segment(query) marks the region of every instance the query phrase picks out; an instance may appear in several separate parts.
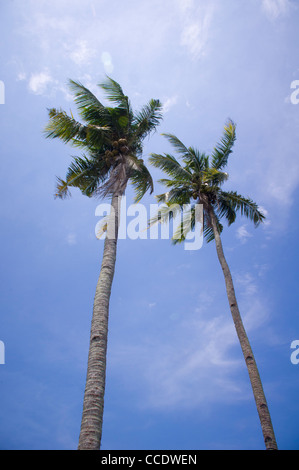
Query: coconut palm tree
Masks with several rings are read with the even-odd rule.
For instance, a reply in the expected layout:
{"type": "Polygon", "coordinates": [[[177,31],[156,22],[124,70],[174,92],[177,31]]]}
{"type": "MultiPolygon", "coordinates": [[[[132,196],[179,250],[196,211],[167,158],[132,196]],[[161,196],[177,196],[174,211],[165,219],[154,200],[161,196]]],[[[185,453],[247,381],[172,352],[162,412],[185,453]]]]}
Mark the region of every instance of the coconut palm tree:
{"type": "Polygon", "coordinates": [[[57,138],[85,151],[83,155],[74,157],[67,170],[65,179],[57,178],[57,190],[55,196],[62,199],[70,195],[70,188],[77,187],[85,196],[92,197],[111,198],[111,212],[105,227],[106,235],[101,270],[96,288],[91,326],[87,373],[81,426],[78,449],[100,450],[101,443],[105,387],[109,302],[115,267],[120,211],[120,200],[125,192],[128,182],[134,186],[137,201],[148,191],[153,192],[153,180],[142,158],[142,144],[145,137],[155,130],[162,118],[162,106],[159,100],[151,100],[137,112],[133,112],[130,102],[117,82],[108,77],[99,85],[108,99],[114,106],[104,106],[91,91],[78,82],[70,80],[69,84],[82,122],[75,119],[72,113],[68,114],[60,109],[49,109],[49,121],[45,129],[45,138],[57,138]]]}
{"type": "Polygon", "coordinates": [[[159,180],[169,189],[166,193],[156,196],[158,201],[164,203],[163,209],[150,220],[149,225],[159,222],[166,222],[180,212],[184,210],[184,215],[172,239],[174,244],[184,241],[189,231],[197,226],[196,213],[196,204],[202,205],[203,214],[202,231],[207,242],[215,240],[217,254],[224,276],[228,300],[233,320],[248,371],[265,442],[266,449],[277,449],[277,445],[269,411],[257,366],[242,320],[239,310],[232,278],[230,270],[224,255],[222,243],[220,235],[223,229],[220,219],[225,219],[230,226],[236,219],[237,213],[246,216],[257,226],[263,221],[264,216],[256,203],[234,191],[223,191],[222,186],[229,176],[224,170],[236,138],[236,125],[229,119],[224,128],[224,135],[209,157],[192,147],[186,147],[174,134],[164,134],[183,162],[181,163],[172,155],[151,154],[150,163],[164,171],[169,178],[159,180]]]}

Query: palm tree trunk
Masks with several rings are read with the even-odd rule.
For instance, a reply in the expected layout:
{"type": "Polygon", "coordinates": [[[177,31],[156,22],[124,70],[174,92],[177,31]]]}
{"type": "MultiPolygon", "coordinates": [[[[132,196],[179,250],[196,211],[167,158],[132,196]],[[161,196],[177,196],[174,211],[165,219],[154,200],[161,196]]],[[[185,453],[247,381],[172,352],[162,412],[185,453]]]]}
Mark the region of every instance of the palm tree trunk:
{"type": "Polygon", "coordinates": [[[102,428],[103,418],[106,369],[106,361],[108,330],[109,303],[115,267],[119,224],[119,206],[120,196],[116,194],[112,196],[111,208],[111,212],[109,217],[101,269],[96,289],[91,327],[89,351],[86,384],[83,405],[83,410],[78,450],[99,450],[101,445],[102,428]]]}
{"type": "Polygon", "coordinates": [[[265,445],[267,450],[277,450],[277,445],[274,432],[268,407],[257,366],[240,314],[237,302],[232,278],[229,267],[226,261],[219,232],[217,227],[216,218],[213,209],[210,207],[208,211],[215,239],[217,253],[223,272],[225,280],[227,295],[233,320],[240,343],[248,371],[259,417],[260,419],[265,445]]]}

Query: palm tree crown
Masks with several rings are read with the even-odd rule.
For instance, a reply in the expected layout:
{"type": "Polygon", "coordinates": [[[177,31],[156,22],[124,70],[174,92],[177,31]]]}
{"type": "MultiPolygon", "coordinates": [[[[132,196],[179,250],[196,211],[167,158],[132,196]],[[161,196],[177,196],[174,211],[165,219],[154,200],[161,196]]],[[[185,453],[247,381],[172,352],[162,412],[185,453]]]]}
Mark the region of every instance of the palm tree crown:
{"type": "Polygon", "coordinates": [[[174,215],[173,206],[177,205],[182,208],[185,204],[190,206],[190,215],[191,225],[182,222],[173,238],[174,244],[185,240],[188,230],[195,225],[195,204],[202,204],[204,213],[203,228],[204,235],[207,242],[214,240],[214,235],[210,220],[209,209],[213,208],[219,232],[224,230],[220,220],[225,218],[230,226],[236,219],[237,211],[251,219],[256,226],[263,221],[264,217],[257,204],[250,199],[243,196],[234,191],[222,191],[222,185],[228,178],[228,173],[224,172],[236,138],[236,125],[229,119],[224,128],[223,137],[214,149],[210,157],[192,147],[186,147],[174,134],[163,134],[169,141],[182,160],[182,164],[171,154],[151,154],[150,161],[154,166],[164,171],[169,176],[168,180],[164,178],[158,181],[164,185],[170,190],[156,197],[158,201],[165,203],[164,210],[151,220],[152,223],[165,220],[174,215]]]}
{"type": "Polygon", "coordinates": [[[61,109],[49,109],[49,122],[45,129],[45,138],[58,138],[64,142],[84,150],[86,153],[79,157],[75,156],[67,171],[65,180],[58,177],[56,197],[65,198],[70,194],[69,187],[77,187],[88,197],[98,195],[104,197],[117,193],[121,195],[124,191],[127,181],[130,180],[136,191],[136,200],[141,199],[147,190],[153,191],[153,180],[142,159],[142,143],[145,137],[154,130],[162,118],[162,103],[158,100],[152,99],[138,112],[134,114],[129,100],[118,83],[109,77],[98,86],[105,92],[107,100],[113,103],[114,107],[104,106],[91,91],[78,82],[70,80],[69,84],[83,122],[78,122],[71,112],[71,116],[61,109]]]}

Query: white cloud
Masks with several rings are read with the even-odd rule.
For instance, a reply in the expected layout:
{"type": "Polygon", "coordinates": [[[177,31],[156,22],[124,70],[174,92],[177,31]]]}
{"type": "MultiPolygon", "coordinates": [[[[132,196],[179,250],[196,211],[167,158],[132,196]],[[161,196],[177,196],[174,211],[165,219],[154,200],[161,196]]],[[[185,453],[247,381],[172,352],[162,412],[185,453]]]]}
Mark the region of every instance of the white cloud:
{"type": "Polygon", "coordinates": [[[43,71],[39,73],[32,74],[29,80],[28,86],[30,91],[35,94],[39,95],[44,93],[47,89],[49,84],[53,82],[53,78],[51,76],[48,71],[43,71]]]}
{"type": "Polygon", "coordinates": [[[260,205],[259,207],[260,213],[261,211],[266,218],[270,217],[269,216],[269,213],[267,209],[264,207],[260,205]]]}
{"type": "Polygon", "coordinates": [[[269,19],[274,19],[278,18],[278,17],[286,14],[289,9],[290,5],[290,4],[289,0],[262,0],[262,7],[269,19]]]}
{"type": "Polygon", "coordinates": [[[200,5],[195,9],[193,6],[193,2],[189,2],[183,9],[181,5],[183,21],[183,27],[181,35],[181,45],[186,47],[194,60],[205,54],[206,50],[206,47],[209,37],[214,8],[212,2],[207,5],[200,5]]]}
{"type": "Polygon", "coordinates": [[[72,233],[70,233],[69,235],[68,233],[67,239],[68,240],[66,240],[69,245],[72,246],[77,244],[77,239],[76,234],[72,233]]]}
{"type": "MultiPolygon", "coordinates": [[[[28,88],[30,92],[39,95],[52,95],[57,92],[61,92],[67,101],[73,101],[73,97],[70,93],[68,88],[64,85],[59,82],[59,80],[55,79],[48,70],[43,70],[43,71],[31,74],[30,78],[28,80],[28,88]]],[[[18,80],[23,81],[27,79],[27,75],[24,73],[20,73],[17,78],[18,80]]]]}
{"type": "Polygon", "coordinates": [[[239,240],[241,240],[242,243],[244,243],[246,242],[248,238],[252,237],[252,236],[248,231],[246,227],[246,225],[242,225],[237,229],[237,233],[236,235],[239,240]]]}
{"type": "MultiPolygon", "coordinates": [[[[156,329],[154,336],[148,331],[142,336],[142,340],[134,344],[117,341],[111,349],[110,364],[117,375],[122,374],[121,380],[126,380],[130,387],[142,387],[142,401],[139,406],[166,410],[176,408],[200,408],[216,403],[229,403],[244,400],[252,400],[252,392],[248,383],[243,380],[247,377],[246,367],[240,350],[240,346],[228,306],[223,309],[223,298],[218,306],[217,295],[214,288],[213,296],[203,290],[197,300],[198,306],[191,312],[180,315],[178,311],[172,313],[169,318],[168,328],[160,335],[156,329]],[[212,312],[225,310],[216,316],[212,312]],[[138,381],[131,376],[138,376],[138,381]]],[[[260,294],[254,277],[248,272],[235,275],[235,285],[238,289],[239,305],[245,327],[250,339],[252,332],[259,331],[263,326],[263,332],[267,331],[267,340],[271,339],[267,326],[269,311],[266,301],[260,294]]],[[[160,315],[158,305],[152,315],[160,315]]]]}
{"type": "Polygon", "coordinates": [[[164,102],[163,107],[163,112],[166,113],[177,103],[178,98],[176,95],[166,99],[164,102]]]}
{"type": "MultiPolygon", "coordinates": [[[[230,377],[230,373],[237,372],[242,365],[242,358],[237,359],[230,357],[229,349],[237,343],[237,339],[230,316],[223,316],[207,321],[197,314],[195,318],[191,321],[173,319],[175,328],[161,341],[161,337],[151,338],[144,336],[143,343],[134,346],[129,345],[116,347],[110,362],[120,370],[124,370],[123,362],[131,365],[130,370],[138,371],[138,386],[144,387],[143,402],[140,406],[168,409],[178,406],[182,408],[191,408],[214,402],[222,402],[244,398],[242,387],[230,377]]],[[[128,380],[133,383],[133,379],[127,376],[128,380]]]]}
{"type": "Polygon", "coordinates": [[[155,307],[157,305],[156,302],[151,302],[153,303],[149,303],[149,309],[151,309],[155,307]]]}
{"type": "Polygon", "coordinates": [[[27,76],[26,73],[22,72],[21,72],[19,73],[18,73],[17,77],[17,81],[21,81],[26,80],[27,76]]]}
{"type": "Polygon", "coordinates": [[[93,48],[89,46],[87,41],[85,40],[78,40],[76,43],[75,47],[71,53],[70,52],[70,57],[72,61],[81,66],[85,64],[88,64],[91,60],[96,54],[96,52],[93,48]]]}
{"type": "MultiPolygon", "coordinates": [[[[293,201],[293,193],[299,182],[299,164],[295,148],[290,146],[290,148],[285,148],[284,153],[288,155],[287,159],[281,160],[281,154],[277,153],[277,157],[268,168],[268,172],[267,179],[269,182],[267,186],[267,195],[265,196],[272,198],[272,202],[275,202],[277,210],[281,210],[282,207],[290,207],[293,201]],[[288,171],[290,167],[293,171],[288,171]]],[[[280,212],[280,218],[283,216],[280,212]]],[[[280,143],[280,147],[282,147],[282,143],[280,143]]]]}
{"type": "Polygon", "coordinates": [[[178,5],[180,9],[184,12],[193,7],[194,5],[194,0],[177,0],[178,5]]]}
{"type": "Polygon", "coordinates": [[[265,207],[261,206],[259,206],[259,209],[265,217],[265,218],[262,225],[264,228],[268,228],[271,224],[271,222],[270,215],[268,211],[265,207]]]}
{"type": "Polygon", "coordinates": [[[112,60],[112,58],[109,52],[103,52],[101,55],[101,59],[104,66],[105,71],[107,74],[111,74],[113,72],[114,68],[112,60]]]}
{"type": "Polygon", "coordinates": [[[257,287],[255,283],[251,274],[249,273],[244,273],[246,274],[238,275],[236,277],[236,283],[242,287],[243,291],[242,290],[243,295],[250,296],[251,296],[257,292],[257,287]]]}

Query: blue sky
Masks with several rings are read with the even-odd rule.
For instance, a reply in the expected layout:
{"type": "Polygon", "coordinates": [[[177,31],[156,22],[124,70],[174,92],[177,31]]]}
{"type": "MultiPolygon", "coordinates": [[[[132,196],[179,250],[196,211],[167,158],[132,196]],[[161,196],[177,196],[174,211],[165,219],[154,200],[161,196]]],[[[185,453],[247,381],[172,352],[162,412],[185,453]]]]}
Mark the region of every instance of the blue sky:
{"type": "MultiPolygon", "coordinates": [[[[59,142],[45,140],[42,134],[49,106],[76,111],[67,85],[68,78],[79,80],[103,99],[97,84],[108,74],[120,83],[136,110],[151,98],[158,98],[164,103],[164,119],[156,134],[144,142],[145,161],[151,152],[171,151],[161,132],[173,132],[185,143],[208,153],[220,138],[227,117],[237,123],[237,140],[228,167],[230,178],[226,186],[254,199],[267,214],[267,222],[256,230],[242,217],[223,233],[224,248],[233,276],[240,308],[259,368],[280,449],[299,449],[298,420],[299,366],[291,363],[291,342],[299,339],[298,299],[298,265],[299,127],[299,105],[293,104],[291,83],[299,79],[298,44],[299,9],[296,0],[219,0],[109,1],[103,0],[1,1],[1,66],[0,79],[5,86],[5,104],[0,104],[1,128],[1,303],[0,340],[5,344],[5,364],[0,364],[0,448],[5,449],[76,449],[79,435],[93,298],[101,261],[103,241],[95,239],[96,208],[100,201],[89,199],[74,191],[71,199],[62,202],[53,198],[56,174],[62,178],[75,150],[59,142]]],[[[223,279],[214,244],[204,245],[199,251],[185,251],[183,246],[173,247],[168,240],[120,240],[111,300],[107,380],[102,449],[264,449],[263,440],[247,374],[228,307],[223,279]]],[[[148,194],[142,203],[147,207],[156,200],[148,194]]],[[[155,181],[161,176],[158,170],[150,168],[155,181]]],[[[126,201],[131,202],[133,194],[129,188],[126,201]]],[[[163,188],[156,182],[155,193],[159,194],[163,188]]]]}

